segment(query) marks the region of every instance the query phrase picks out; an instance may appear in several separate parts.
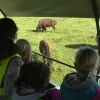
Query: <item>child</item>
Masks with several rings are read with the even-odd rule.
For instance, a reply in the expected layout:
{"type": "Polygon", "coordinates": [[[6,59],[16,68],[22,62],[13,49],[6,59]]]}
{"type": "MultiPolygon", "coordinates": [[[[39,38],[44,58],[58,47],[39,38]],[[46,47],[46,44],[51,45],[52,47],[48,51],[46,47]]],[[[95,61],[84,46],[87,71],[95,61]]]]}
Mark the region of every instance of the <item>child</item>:
{"type": "Polygon", "coordinates": [[[89,47],[81,47],[77,52],[75,58],[75,62],[74,64],[77,72],[68,74],[69,75],[66,75],[64,79],[62,84],[61,85],[60,92],[61,90],[61,99],[64,100],[93,100],[94,96],[95,97],[98,90],[98,84],[95,79],[93,75],[93,71],[94,71],[98,68],[99,62],[99,56],[95,50],[89,47]]]}
{"type": "Polygon", "coordinates": [[[49,67],[45,64],[41,62],[40,62],[32,61],[34,62],[29,62],[23,65],[22,65],[19,78],[17,79],[15,83],[16,90],[14,93],[13,91],[12,100],[38,100],[43,94],[45,88],[49,82],[50,75],[50,71],[49,67]]]}
{"type": "Polygon", "coordinates": [[[30,43],[25,39],[19,39],[15,42],[16,44],[19,48],[20,52],[20,54],[24,63],[31,61],[32,61],[33,57],[32,56],[32,52],[30,43]]]}
{"type": "Polygon", "coordinates": [[[18,47],[14,43],[15,38],[16,40],[17,34],[18,29],[16,23],[14,22],[15,21],[9,18],[1,18],[0,21],[0,97],[5,94],[8,98],[9,97],[12,95],[13,88],[13,84],[16,79],[19,75],[20,67],[22,64],[22,60],[20,56],[18,51],[18,47]]]}

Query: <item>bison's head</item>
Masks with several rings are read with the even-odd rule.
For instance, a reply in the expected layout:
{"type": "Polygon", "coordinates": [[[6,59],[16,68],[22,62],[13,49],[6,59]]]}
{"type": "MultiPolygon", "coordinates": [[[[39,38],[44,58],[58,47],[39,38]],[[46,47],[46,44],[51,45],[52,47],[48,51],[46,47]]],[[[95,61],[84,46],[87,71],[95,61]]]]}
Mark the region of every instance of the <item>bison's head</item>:
{"type": "Polygon", "coordinates": [[[57,23],[57,21],[55,20],[53,20],[53,24],[56,25],[57,23]]]}
{"type": "Polygon", "coordinates": [[[41,27],[39,26],[37,26],[36,29],[37,32],[40,32],[41,31],[41,27]]]}

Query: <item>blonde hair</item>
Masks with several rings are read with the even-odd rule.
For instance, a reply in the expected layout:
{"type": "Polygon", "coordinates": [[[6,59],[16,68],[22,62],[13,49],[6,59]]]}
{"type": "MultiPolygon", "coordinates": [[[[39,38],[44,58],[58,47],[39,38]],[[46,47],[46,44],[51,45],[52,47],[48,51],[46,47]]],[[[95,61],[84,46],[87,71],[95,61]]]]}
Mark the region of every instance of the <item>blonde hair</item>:
{"type": "Polygon", "coordinates": [[[32,56],[32,51],[30,43],[25,39],[19,39],[15,42],[16,44],[19,48],[21,57],[22,57],[24,63],[27,62],[32,61],[33,57],[32,56]]]}
{"type": "Polygon", "coordinates": [[[87,46],[83,47],[80,47],[76,54],[75,59],[75,66],[77,71],[82,72],[87,72],[92,71],[98,68],[99,64],[99,56],[97,52],[93,49],[87,46]]]}

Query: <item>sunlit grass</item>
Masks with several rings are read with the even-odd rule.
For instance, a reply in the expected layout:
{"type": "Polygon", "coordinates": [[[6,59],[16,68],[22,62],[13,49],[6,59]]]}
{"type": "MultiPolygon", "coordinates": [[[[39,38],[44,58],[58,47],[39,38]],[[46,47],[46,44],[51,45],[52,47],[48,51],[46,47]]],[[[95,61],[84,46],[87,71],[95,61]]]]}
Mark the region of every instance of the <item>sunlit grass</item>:
{"type": "MultiPolygon", "coordinates": [[[[56,17],[52,18],[57,20],[56,30],[55,34],[54,32],[51,33],[52,28],[47,28],[48,32],[44,33],[37,33],[32,31],[33,29],[34,31],[36,27],[40,18],[38,17],[13,17],[13,18],[17,24],[17,25],[19,29],[18,34],[18,38],[23,38],[28,39],[31,44],[32,48],[33,51],[38,52],[39,52],[39,44],[40,40],[44,39],[49,41],[52,47],[52,57],[55,59],[59,60],[68,64],[69,64],[73,65],[75,53],[76,51],[79,47],[84,45],[87,44],[92,47],[96,49],[96,43],[95,39],[96,33],[95,23],[94,19],[90,19],[70,18],[64,18],[56,17]]],[[[73,71],[72,69],[68,67],[55,62],[53,62],[53,65],[51,79],[55,81],[56,82],[61,83],[62,80],[65,74],[69,73],[69,72],[73,71]]]]}

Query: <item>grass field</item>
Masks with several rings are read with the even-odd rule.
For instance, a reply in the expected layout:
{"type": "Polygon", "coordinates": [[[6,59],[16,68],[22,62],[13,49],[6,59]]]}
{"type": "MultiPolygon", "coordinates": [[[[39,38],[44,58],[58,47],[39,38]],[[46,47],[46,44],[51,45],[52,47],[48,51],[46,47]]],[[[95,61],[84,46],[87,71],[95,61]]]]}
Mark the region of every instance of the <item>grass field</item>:
{"type": "MultiPolygon", "coordinates": [[[[95,23],[94,19],[90,19],[86,18],[86,19],[74,18],[70,18],[62,17],[64,18],[56,17],[52,18],[57,20],[56,30],[55,34],[53,31],[51,34],[51,30],[53,29],[49,28],[47,30],[49,31],[46,33],[38,33],[31,31],[34,30],[37,25],[40,18],[41,17],[12,17],[15,21],[16,22],[19,29],[18,34],[18,38],[23,38],[28,39],[31,44],[32,48],[33,51],[38,52],[39,52],[39,41],[42,39],[48,40],[50,43],[52,47],[52,57],[55,59],[59,60],[68,64],[69,64],[73,65],[75,53],[79,47],[84,45],[86,44],[92,47],[96,50],[97,50],[96,41],[95,42],[96,30],[95,23]]],[[[70,72],[74,71],[74,70],[68,67],[55,62],[53,62],[53,66],[51,78],[54,81],[59,83],[59,84],[61,83],[64,76],[66,74],[70,72]]]]}

